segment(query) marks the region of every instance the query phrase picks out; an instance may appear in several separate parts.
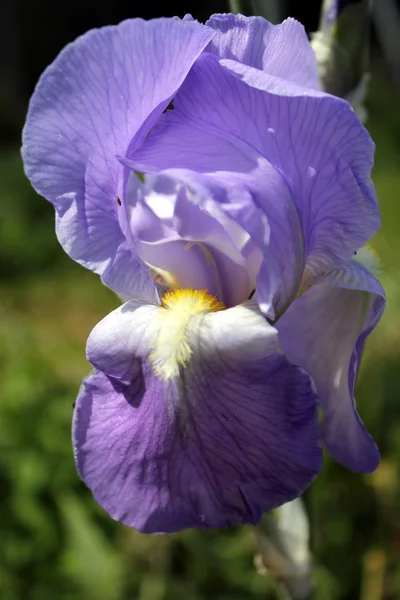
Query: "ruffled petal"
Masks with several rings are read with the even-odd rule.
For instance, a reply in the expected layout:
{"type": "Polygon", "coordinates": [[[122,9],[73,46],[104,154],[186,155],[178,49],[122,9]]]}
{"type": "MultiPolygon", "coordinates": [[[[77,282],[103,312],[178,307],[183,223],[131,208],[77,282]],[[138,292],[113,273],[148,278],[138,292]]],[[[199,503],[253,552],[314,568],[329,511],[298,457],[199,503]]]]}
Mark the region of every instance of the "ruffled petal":
{"type": "MultiPolygon", "coordinates": [[[[196,87],[191,92],[192,96],[186,95],[183,104],[176,98],[177,108],[170,113],[179,112],[178,118],[172,123],[156,127],[141,149],[122,161],[132,169],[150,173],[169,169],[195,191],[208,189],[213,198],[223,206],[223,210],[238,222],[262,249],[267,267],[262,282],[259,287],[264,312],[271,318],[283,312],[294,296],[299,286],[305,265],[303,236],[297,209],[287,184],[281,174],[250,145],[229,133],[229,124],[223,125],[223,131],[212,122],[209,128],[205,121],[196,123],[190,115],[196,116],[197,106],[191,107],[191,100],[196,104],[196,87]]],[[[209,84],[207,76],[199,85],[200,91],[209,84]]],[[[224,120],[228,115],[221,108],[220,119],[224,120]]],[[[221,89],[221,93],[232,93],[221,89]]],[[[209,101],[214,101],[212,93],[209,101]]]]}
{"type": "Polygon", "coordinates": [[[364,426],[355,408],[354,388],[365,339],[378,322],[384,309],[385,301],[384,291],[375,277],[353,260],[347,267],[333,271],[310,288],[305,294],[298,298],[276,324],[279,334],[279,341],[288,359],[306,370],[314,381],[324,413],[322,429],[326,446],[336,460],[354,471],[372,472],[379,464],[379,451],[364,426]]]}
{"type": "Polygon", "coordinates": [[[207,49],[222,58],[232,59],[270,74],[306,87],[319,89],[316,57],[303,26],[297,21],[291,18],[287,19],[278,25],[274,25],[261,17],[244,17],[243,15],[217,14],[212,16],[206,24],[217,32],[207,49]]]}
{"type": "Polygon", "coordinates": [[[321,467],[321,458],[315,397],[308,377],[275,350],[276,332],[255,309],[243,306],[219,312],[197,315],[190,324],[187,340],[192,352],[190,361],[180,369],[179,377],[165,378],[155,374],[152,359],[142,356],[145,346],[154,348],[154,334],[147,329],[150,313],[143,314],[143,307],[129,303],[130,307],[106,318],[88,341],[88,357],[107,373],[94,372],[83,384],[77,401],[73,431],[77,469],[99,503],[114,518],[143,532],[171,532],[190,527],[215,528],[258,522],[263,512],[294,498],[311,482],[321,467]],[[130,360],[130,383],[126,379],[127,371],[116,366],[119,360],[123,364],[128,356],[130,360]],[[130,312],[130,326],[125,318],[130,312]]]}
{"type": "Polygon", "coordinates": [[[138,153],[132,155],[133,163],[145,170],[173,168],[184,168],[209,175],[228,186],[242,182],[242,187],[247,186],[270,222],[271,239],[277,238],[275,252],[281,267],[285,243],[291,246],[286,255],[292,265],[292,278],[302,260],[293,258],[305,254],[310,272],[314,278],[351,259],[354,250],[364,245],[377,230],[380,220],[374,187],[371,180],[374,144],[347,102],[318,91],[308,89],[231,60],[225,59],[218,62],[214,56],[204,53],[197,61],[175,99],[175,110],[165,114],[138,153]],[[275,201],[275,195],[281,195],[284,201],[275,201]],[[296,226],[296,215],[300,226],[296,226]]]}
{"type": "Polygon", "coordinates": [[[32,97],[24,130],[22,151],[26,172],[36,190],[54,204],[57,211],[57,234],[66,251],[77,261],[100,274],[105,282],[123,293],[131,293],[123,272],[137,272],[140,277],[141,264],[131,256],[119,227],[117,213],[123,169],[115,156],[125,153],[130,145],[139,144],[157,119],[183,81],[193,63],[213,36],[212,30],[196,22],[161,19],[146,22],[140,19],[126,21],[118,25],[90,31],[65,48],[42,76],[32,97]]]}

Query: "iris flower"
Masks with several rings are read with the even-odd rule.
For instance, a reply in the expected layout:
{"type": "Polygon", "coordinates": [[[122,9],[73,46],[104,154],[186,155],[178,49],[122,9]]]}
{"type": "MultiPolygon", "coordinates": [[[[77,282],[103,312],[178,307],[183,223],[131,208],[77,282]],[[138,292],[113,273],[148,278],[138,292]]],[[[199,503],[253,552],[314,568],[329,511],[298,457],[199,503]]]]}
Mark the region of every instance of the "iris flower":
{"type": "Polygon", "coordinates": [[[384,304],[384,290],[359,257],[371,253],[364,246],[379,227],[379,212],[371,179],[374,145],[348,103],[319,91],[316,60],[302,26],[291,18],[276,27],[261,18],[214,14],[205,26],[191,19],[128,20],[118,25],[90,31],[65,48],[42,76],[33,95],[24,131],[23,154],[26,172],[36,190],[55,205],[57,238],[71,258],[93,271],[127,302],[100,321],[89,336],[86,356],[95,369],[82,385],[75,408],[73,441],[77,470],[100,505],[114,518],[143,532],[168,532],[190,527],[213,528],[258,522],[263,512],[299,496],[321,469],[322,441],[337,460],[355,471],[373,471],[379,462],[379,452],[357,413],[354,400],[354,385],[366,337],[379,320],[384,304]],[[318,417],[319,405],[324,410],[321,426],[318,417]]]}

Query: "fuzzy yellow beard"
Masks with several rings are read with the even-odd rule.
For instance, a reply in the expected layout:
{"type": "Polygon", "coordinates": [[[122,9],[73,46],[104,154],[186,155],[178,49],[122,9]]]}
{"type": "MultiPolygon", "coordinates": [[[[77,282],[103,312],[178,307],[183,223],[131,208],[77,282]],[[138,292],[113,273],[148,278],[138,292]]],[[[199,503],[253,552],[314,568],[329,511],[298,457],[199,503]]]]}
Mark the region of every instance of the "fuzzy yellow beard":
{"type": "Polygon", "coordinates": [[[150,358],[153,364],[155,372],[161,379],[169,380],[179,375],[180,368],[185,367],[191,359],[192,351],[188,341],[190,322],[193,317],[202,313],[216,312],[225,309],[224,304],[204,290],[178,289],[165,294],[162,299],[162,305],[157,315],[155,326],[157,333],[150,358]]]}

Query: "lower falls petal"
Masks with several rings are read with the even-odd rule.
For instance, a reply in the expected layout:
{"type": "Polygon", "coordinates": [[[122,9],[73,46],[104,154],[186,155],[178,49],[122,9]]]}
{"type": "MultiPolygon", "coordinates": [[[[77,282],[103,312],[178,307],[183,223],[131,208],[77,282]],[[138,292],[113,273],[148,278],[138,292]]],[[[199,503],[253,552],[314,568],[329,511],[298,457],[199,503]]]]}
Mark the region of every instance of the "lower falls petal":
{"type": "MultiPolygon", "coordinates": [[[[150,355],[155,333],[148,334],[148,351],[145,357],[146,328],[129,337],[129,302],[97,326],[88,342],[88,355],[92,363],[109,372],[94,371],[82,385],[77,402],[73,428],[74,448],[78,471],[101,506],[114,518],[143,532],[171,532],[191,527],[216,528],[258,522],[262,513],[298,496],[317,475],[321,466],[316,399],[308,376],[276,350],[276,332],[254,307],[244,305],[216,312],[201,312],[192,318],[186,332],[191,354],[190,360],[180,366],[178,377],[157,376],[150,355]],[[116,353],[118,342],[131,357],[129,370],[116,371],[106,353],[116,353]],[[117,324],[122,315],[123,327],[117,324]],[[108,341],[101,345],[99,337],[108,341]]],[[[138,305],[131,308],[131,325],[138,315],[157,323],[148,310],[138,305]]],[[[156,312],[168,309],[152,307],[156,312]]]]}

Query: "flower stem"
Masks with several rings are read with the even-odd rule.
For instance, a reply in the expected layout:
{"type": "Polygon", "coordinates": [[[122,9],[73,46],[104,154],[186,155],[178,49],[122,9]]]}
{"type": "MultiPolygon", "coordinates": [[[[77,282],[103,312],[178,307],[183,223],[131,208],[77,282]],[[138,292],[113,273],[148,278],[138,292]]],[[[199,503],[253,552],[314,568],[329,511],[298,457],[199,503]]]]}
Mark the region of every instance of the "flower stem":
{"type": "Polygon", "coordinates": [[[248,16],[254,15],[263,17],[272,23],[280,23],[285,16],[285,4],[284,0],[229,0],[230,11],[235,14],[241,13],[242,14],[248,16]]]}

